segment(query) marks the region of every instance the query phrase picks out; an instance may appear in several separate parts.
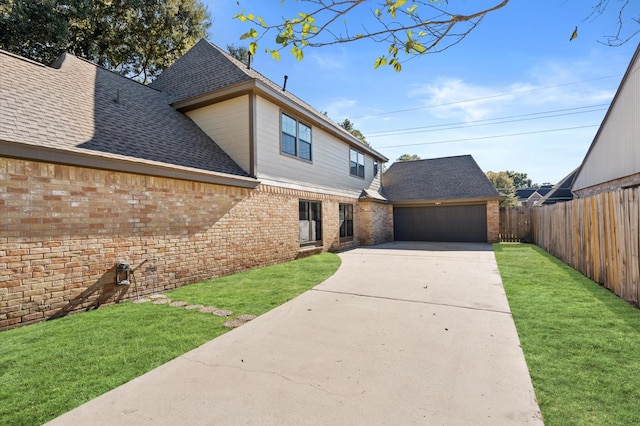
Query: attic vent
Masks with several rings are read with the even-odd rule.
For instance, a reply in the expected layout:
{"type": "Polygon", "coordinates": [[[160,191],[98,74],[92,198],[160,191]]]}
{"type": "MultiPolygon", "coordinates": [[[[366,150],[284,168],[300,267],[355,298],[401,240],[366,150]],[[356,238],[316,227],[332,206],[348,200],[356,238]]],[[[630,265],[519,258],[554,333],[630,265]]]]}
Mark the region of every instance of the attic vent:
{"type": "Polygon", "coordinates": [[[286,74],[284,77],[284,83],[282,89],[282,91],[285,91],[286,90],[286,86],[288,78],[288,77],[286,74]]]}

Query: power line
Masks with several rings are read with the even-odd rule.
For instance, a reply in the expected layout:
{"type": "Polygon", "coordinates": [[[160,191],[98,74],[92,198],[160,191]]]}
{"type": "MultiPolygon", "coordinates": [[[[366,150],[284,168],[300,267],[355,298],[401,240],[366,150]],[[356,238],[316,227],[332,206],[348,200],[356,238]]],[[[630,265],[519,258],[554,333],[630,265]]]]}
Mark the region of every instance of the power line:
{"type": "Polygon", "coordinates": [[[600,126],[596,124],[597,125],[590,125],[546,130],[499,135],[495,135],[471,138],[467,138],[451,140],[437,141],[406,144],[391,145],[379,147],[376,147],[376,150],[389,148],[408,147],[413,146],[428,145],[450,143],[469,141],[501,138],[517,136],[555,132],[588,128],[600,126]]]}
{"type": "Polygon", "coordinates": [[[612,76],[608,76],[560,84],[519,91],[501,93],[478,98],[469,99],[465,100],[439,104],[408,108],[406,109],[396,110],[370,114],[352,117],[352,119],[374,117],[376,116],[393,114],[424,109],[453,105],[476,101],[508,96],[519,94],[529,93],[537,91],[560,87],[595,81],[619,77],[619,75],[614,75],[612,76]]]}
{"type": "Polygon", "coordinates": [[[405,134],[434,132],[435,131],[451,130],[509,123],[535,120],[595,112],[606,110],[606,108],[598,108],[609,104],[598,104],[589,106],[564,109],[533,113],[470,121],[408,128],[385,130],[371,132],[367,132],[366,138],[379,138],[405,134]],[[584,111],[575,111],[577,110],[586,110],[584,111]],[[541,115],[538,117],[534,116],[541,115]]]}

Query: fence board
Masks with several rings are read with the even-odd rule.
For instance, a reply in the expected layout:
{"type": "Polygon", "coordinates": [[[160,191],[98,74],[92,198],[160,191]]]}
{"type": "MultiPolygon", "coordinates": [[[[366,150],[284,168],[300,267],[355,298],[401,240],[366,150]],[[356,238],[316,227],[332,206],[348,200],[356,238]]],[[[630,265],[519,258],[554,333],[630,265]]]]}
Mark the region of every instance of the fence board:
{"type": "Polygon", "coordinates": [[[637,304],[640,300],[640,188],[631,188],[575,200],[568,202],[534,208],[532,217],[534,242],[546,251],[562,260],[588,277],[601,284],[629,302],[637,304]]]}
{"type": "Polygon", "coordinates": [[[522,206],[516,207],[500,207],[500,241],[505,242],[532,242],[532,215],[530,207],[522,206]]]}

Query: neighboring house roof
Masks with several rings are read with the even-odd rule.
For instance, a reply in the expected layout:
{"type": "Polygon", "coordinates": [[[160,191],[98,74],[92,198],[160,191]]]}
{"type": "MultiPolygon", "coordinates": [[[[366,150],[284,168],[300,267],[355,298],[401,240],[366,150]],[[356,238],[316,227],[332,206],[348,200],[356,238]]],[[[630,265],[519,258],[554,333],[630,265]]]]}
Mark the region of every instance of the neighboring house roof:
{"type": "Polygon", "coordinates": [[[249,176],[189,118],[172,107],[168,95],[107,70],[69,54],[62,55],[51,68],[6,52],[0,51],[0,138],[3,153],[40,150],[72,153],[83,158],[100,157],[104,159],[133,161],[137,164],[173,166],[242,177],[249,176]]]}
{"type": "Polygon", "coordinates": [[[528,200],[537,190],[537,188],[518,188],[520,189],[516,189],[516,195],[519,200],[528,200]]]}
{"type": "Polygon", "coordinates": [[[536,191],[539,195],[544,196],[553,189],[553,185],[549,184],[550,185],[543,185],[538,188],[537,189],[536,191]]]}
{"type": "Polygon", "coordinates": [[[363,143],[323,114],[287,90],[283,90],[283,86],[275,83],[205,39],[201,39],[198,43],[154,80],[149,86],[170,94],[172,104],[176,109],[185,111],[204,106],[215,101],[220,97],[227,98],[234,93],[241,93],[258,90],[272,99],[296,107],[319,126],[339,137],[346,142],[367,152],[375,158],[384,162],[389,161],[386,157],[363,143]]]}
{"type": "Polygon", "coordinates": [[[382,193],[389,200],[393,202],[412,201],[459,200],[504,199],[470,155],[459,156],[393,163],[383,175],[382,193]]]}
{"type": "Polygon", "coordinates": [[[558,183],[541,199],[535,204],[538,206],[554,204],[558,202],[563,202],[572,200],[574,197],[571,188],[572,185],[578,170],[579,169],[574,169],[571,173],[566,176],[558,183]]]}
{"type": "Polygon", "coordinates": [[[577,172],[572,185],[572,190],[577,193],[587,188],[594,187],[606,182],[619,180],[631,176],[638,176],[633,183],[640,183],[640,127],[637,120],[640,115],[640,43],[639,43],[606,114],[577,172]]]}

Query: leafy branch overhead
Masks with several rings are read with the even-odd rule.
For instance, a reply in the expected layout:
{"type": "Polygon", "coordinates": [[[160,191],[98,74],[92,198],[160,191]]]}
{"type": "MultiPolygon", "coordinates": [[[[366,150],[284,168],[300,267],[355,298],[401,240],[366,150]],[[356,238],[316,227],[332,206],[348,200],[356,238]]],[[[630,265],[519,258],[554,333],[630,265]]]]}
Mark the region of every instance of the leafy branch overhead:
{"type": "Polygon", "coordinates": [[[288,48],[291,54],[299,60],[303,59],[303,50],[308,47],[319,47],[367,39],[387,45],[373,63],[374,68],[388,65],[400,72],[402,68],[401,63],[410,58],[428,53],[440,52],[460,42],[480,23],[485,15],[507,5],[510,0],[496,0],[492,6],[478,10],[467,2],[443,0],[382,0],[375,2],[360,0],[297,0],[309,10],[273,24],[268,23],[261,17],[241,10],[234,18],[254,25],[240,37],[244,40],[250,40],[249,51],[254,54],[267,35],[274,35],[275,47],[264,49],[275,59],[279,59],[281,50],[288,48]],[[355,15],[356,8],[360,12],[367,7],[370,14],[366,23],[360,22],[361,18],[355,15]],[[351,30],[357,26],[361,30],[357,32],[351,30]],[[350,17],[354,17],[354,23],[348,21],[350,17]]]}

